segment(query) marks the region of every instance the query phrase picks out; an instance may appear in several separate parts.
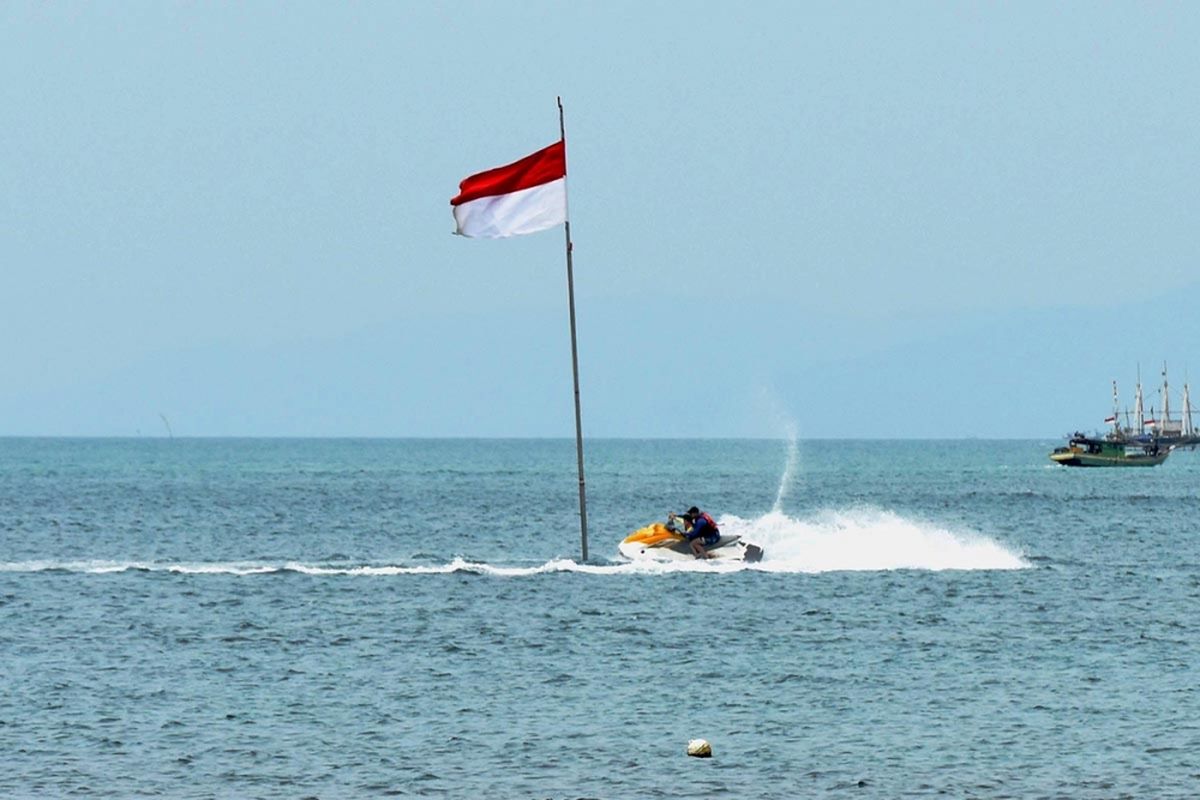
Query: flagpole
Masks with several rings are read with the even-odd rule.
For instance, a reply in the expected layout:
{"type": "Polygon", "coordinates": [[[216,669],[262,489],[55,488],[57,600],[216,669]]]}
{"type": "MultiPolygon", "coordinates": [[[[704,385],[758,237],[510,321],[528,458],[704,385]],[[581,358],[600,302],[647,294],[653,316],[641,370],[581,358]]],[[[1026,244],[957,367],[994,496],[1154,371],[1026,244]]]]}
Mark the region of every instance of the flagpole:
{"type": "MultiPolygon", "coordinates": [[[[574,384],[574,403],[577,449],[578,477],[582,556],[582,562],[588,561],[588,537],[581,415],[575,308],[573,280],[572,246],[569,217],[564,221],[571,344],[572,365],[574,384]]],[[[560,120],[560,138],[565,144],[565,125],[563,108],[561,97],[557,97],[560,120]]]]}

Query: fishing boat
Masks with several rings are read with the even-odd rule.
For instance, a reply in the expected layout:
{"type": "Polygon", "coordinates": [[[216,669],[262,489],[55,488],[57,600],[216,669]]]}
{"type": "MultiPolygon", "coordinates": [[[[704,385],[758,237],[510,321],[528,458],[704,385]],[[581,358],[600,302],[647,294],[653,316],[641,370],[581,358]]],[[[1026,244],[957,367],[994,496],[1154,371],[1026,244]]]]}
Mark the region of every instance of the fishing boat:
{"type": "Polygon", "coordinates": [[[1200,444],[1200,434],[1193,422],[1189,385],[1184,382],[1181,411],[1173,417],[1170,388],[1164,363],[1157,412],[1154,405],[1146,408],[1139,367],[1132,409],[1121,411],[1116,384],[1113,380],[1113,411],[1104,421],[1111,428],[1103,433],[1092,435],[1076,432],[1068,437],[1068,446],[1056,448],[1049,456],[1055,462],[1069,466],[1114,467],[1137,466],[1154,466],[1165,461],[1171,452],[1180,449],[1193,449],[1200,444]]]}
{"type": "Polygon", "coordinates": [[[1137,467],[1156,466],[1168,458],[1172,448],[1155,441],[1148,443],[1135,443],[1111,437],[1090,437],[1077,433],[1069,438],[1068,446],[1056,448],[1049,456],[1055,462],[1066,466],[1089,467],[1137,467]]]}

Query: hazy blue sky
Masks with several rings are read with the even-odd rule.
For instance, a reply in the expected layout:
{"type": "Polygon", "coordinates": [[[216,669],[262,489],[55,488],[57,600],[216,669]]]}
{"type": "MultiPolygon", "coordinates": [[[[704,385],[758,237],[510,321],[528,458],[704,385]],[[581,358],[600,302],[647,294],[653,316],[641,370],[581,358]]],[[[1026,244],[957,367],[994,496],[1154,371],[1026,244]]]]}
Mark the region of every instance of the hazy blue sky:
{"type": "Polygon", "coordinates": [[[1200,374],[1196,211],[1200,208],[1200,7],[1194,4],[894,3],[8,3],[0,4],[0,289],[0,434],[162,435],[165,414],[177,435],[563,436],[573,435],[563,236],[559,230],[501,242],[455,238],[448,202],[464,175],[516,159],[557,139],[556,94],[565,101],[585,431],[590,436],[781,436],[790,422],[805,437],[1046,436],[1101,424],[1114,377],[1128,398],[1137,364],[1153,383],[1164,359],[1180,387],[1189,364],[1200,374]]]}

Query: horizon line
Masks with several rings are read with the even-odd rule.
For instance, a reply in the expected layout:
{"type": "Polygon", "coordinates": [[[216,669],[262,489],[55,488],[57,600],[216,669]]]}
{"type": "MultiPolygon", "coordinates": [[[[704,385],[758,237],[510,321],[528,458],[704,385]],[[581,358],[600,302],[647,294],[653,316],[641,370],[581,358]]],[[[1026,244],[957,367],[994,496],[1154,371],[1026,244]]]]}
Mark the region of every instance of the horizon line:
{"type": "MultiPolygon", "coordinates": [[[[384,435],[324,434],[311,435],[299,434],[187,434],[183,435],[103,434],[0,434],[0,440],[160,440],[164,441],[187,440],[246,440],[375,441],[574,441],[574,436],[514,435],[384,435]]],[[[795,441],[835,442],[960,441],[1037,441],[1049,438],[1058,439],[1068,437],[1072,434],[1058,434],[1051,436],[998,436],[974,435],[930,437],[926,436],[855,437],[837,436],[812,436],[796,437],[795,441]]],[[[714,436],[647,436],[615,435],[585,437],[585,441],[749,441],[782,442],[792,441],[792,437],[718,435],[714,436]]]]}

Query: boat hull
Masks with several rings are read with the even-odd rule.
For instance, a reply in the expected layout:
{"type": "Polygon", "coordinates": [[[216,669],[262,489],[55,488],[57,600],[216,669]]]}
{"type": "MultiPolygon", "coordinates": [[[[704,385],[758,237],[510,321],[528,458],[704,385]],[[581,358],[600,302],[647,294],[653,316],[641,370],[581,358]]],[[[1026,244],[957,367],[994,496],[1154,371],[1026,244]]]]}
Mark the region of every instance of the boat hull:
{"type": "Polygon", "coordinates": [[[1126,455],[1122,456],[1108,455],[1101,455],[1069,451],[1061,453],[1057,452],[1051,454],[1050,458],[1056,462],[1065,466],[1080,467],[1151,467],[1163,463],[1170,453],[1163,452],[1155,455],[1126,455]]]}

